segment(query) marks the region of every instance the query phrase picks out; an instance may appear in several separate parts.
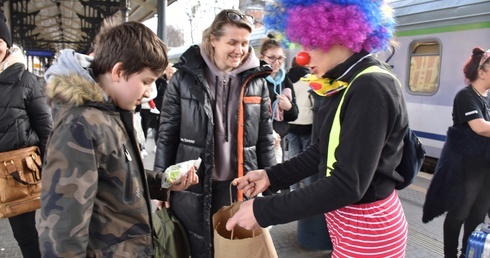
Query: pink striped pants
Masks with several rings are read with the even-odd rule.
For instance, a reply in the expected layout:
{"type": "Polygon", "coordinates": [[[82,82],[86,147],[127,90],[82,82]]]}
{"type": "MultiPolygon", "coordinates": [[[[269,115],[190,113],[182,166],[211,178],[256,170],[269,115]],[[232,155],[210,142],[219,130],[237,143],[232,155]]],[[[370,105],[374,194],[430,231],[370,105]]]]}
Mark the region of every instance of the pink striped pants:
{"type": "Polygon", "coordinates": [[[328,227],[333,246],[332,258],[359,257],[404,257],[407,243],[407,238],[408,226],[401,203],[396,192],[395,190],[388,198],[371,203],[350,205],[325,214],[328,227]]]}

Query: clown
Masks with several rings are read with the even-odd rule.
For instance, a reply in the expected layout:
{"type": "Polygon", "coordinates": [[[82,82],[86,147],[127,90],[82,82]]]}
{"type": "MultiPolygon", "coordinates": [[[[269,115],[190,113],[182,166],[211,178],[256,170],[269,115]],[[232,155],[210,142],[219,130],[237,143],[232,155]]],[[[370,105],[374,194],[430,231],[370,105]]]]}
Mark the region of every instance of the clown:
{"type": "Polygon", "coordinates": [[[326,96],[317,115],[317,122],[313,129],[318,137],[310,148],[287,162],[262,170],[249,171],[244,177],[235,179],[233,183],[249,197],[254,197],[267,189],[276,191],[314,174],[318,174],[323,178],[303,188],[286,194],[254,198],[241,204],[239,211],[228,221],[227,227],[230,231],[236,225],[249,229],[284,223],[321,214],[325,215],[334,249],[331,257],[404,257],[407,243],[407,223],[401,203],[395,190],[396,185],[402,183],[403,179],[395,170],[402,156],[403,139],[408,125],[408,117],[404,98],[398,81],[381,61],[374,58],[373,54],[387,48],[392,37],[395,21],[390,7],[382,0],[278,0],[268,8],[264,21],[267,27],[283,34],[285,40],[301,45],[309,57],[308,66],[315,77],[328,79],[337,85],[337,89],[326,96]],[[332,134],[337,129],[339,134],[332,134]]]}

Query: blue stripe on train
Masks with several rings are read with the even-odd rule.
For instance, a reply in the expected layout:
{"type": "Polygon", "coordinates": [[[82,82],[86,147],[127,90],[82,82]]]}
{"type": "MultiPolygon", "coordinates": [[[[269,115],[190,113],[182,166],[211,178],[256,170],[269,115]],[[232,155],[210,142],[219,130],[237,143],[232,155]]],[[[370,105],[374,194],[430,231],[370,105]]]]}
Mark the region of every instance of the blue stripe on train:
{"type": "Polygon", "coordinates": [[[442,135],[425,132],[413,130],[418,137],[420,138],[424,138],[434,140],[441,141],[445,142],[446,138],[446,135],[442,135]]]}

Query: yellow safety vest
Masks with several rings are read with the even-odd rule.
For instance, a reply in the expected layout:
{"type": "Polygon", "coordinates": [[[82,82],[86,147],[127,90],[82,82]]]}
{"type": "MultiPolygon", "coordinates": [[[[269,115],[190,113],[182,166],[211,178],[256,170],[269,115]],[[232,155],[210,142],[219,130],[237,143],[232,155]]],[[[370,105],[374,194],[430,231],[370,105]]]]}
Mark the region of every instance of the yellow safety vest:
{"type": "Polygon", "coordinates": [[[332,126],[330,132],[329,136],[329,140],[327,152],[327,163],[326,161],[327,166],[326,177],[329,177],[331,172],[333,169],[333,165],[336,161],[335,154],[336,149],[339,144],[341,127],[340,122],[340,113],[341,107],[343,103],[344,97],[346,95],[349,88],[352,83],[360,76],[367,73],[371,73],[376,72],[388,74],[394,78],[397,82],[400,87],[402,85],[397,78],[390,72],[380,67],[376,66],[370,66],[362,71],[354,77],[354,79],[349,83],[342,96],[336,111],[332,126]]]}

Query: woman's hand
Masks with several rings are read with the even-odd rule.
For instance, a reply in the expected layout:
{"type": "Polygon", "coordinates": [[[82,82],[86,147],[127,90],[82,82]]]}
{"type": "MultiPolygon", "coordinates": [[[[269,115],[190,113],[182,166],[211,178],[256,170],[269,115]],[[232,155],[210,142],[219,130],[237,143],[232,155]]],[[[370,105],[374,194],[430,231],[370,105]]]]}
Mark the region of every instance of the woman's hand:
{"type": "Polygon", "coordinates": [[[256,220],[253,211],[253,204],[254,200],[252,199],[253,200],[246,201],[240,204],[240,207],[238,211],[227,221],[226,225],[226,229],[230,231],[237,225],[245,229],[250,230],[256,229],[260,228],[260,226],[256,220]]]}
{"type": "Polygon", "coordinates": [[[185,190],[190,186],[199,183],[199,178],[197,174],[196,175],[196,170],[194,166],[192,166],[190,170],[184,175],[182,175],[181,180],[176,180],[181,182],[177,183],[176,183],[171,186],[168,190],[173,191],[181,191],[185,190]]]}
{"type": "Polygon", "coordinates": [[[289,111],[292,107],[292,104],[288,97],[283,94],[282,95],[278,95],[276,96],[279,101],[278,104],[279,108],[280,108],[285,111],[289,111]]]}
{"type": "Polygon", "coordinates": [[[273,134],[274,146],[278,146],[280,144],[281,140],[281,136],[274,131],[273,130],[273,134]]]}
{"type": "Polygon", "coordinates": [[[263,192],[270,186],[270,182],[268,178],[267,174],[265,170],[253,170],[255,171],[250,171],[244,176],[233,180],[232,183],[235,187],[236,185],[238,189],[243,190],[243,193],[249,198],[254,197],[263,192]]]}

